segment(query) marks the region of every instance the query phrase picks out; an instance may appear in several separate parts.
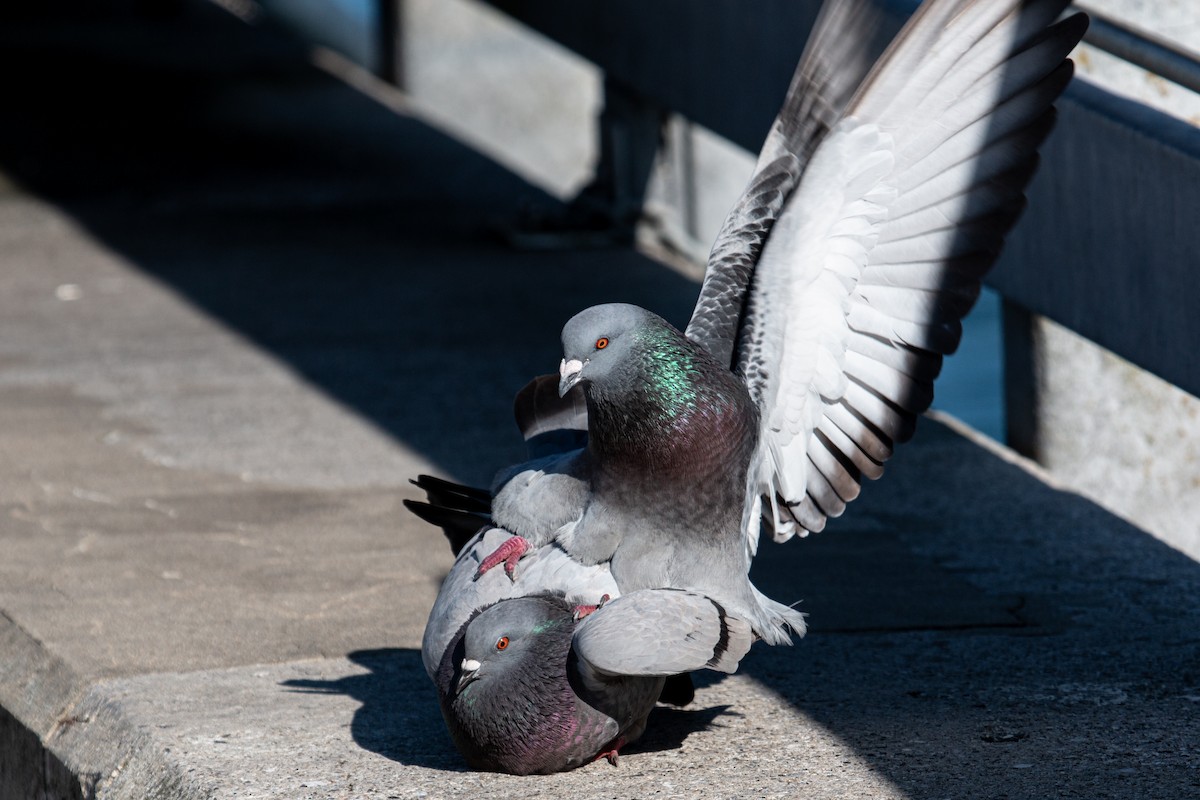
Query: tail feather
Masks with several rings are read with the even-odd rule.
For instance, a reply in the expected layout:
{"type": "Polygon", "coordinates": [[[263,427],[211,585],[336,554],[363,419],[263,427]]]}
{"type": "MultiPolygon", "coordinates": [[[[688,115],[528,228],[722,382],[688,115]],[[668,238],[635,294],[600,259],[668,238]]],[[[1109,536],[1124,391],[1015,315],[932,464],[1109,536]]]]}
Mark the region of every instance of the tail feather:
{"type": "Polygon", "coordinates": [[[752,586],[754,595],[767,622],[767,625],[755,624],[755,632],[769,645],[789,645],[793,642],[791,636],[802,637],[807,633],[806,615],[789,606],[774,601],[762,594],[757,588],[752,586]]]}
{"type": "Polygon", "coordinates": [[[485,516],[441,507],[422,502],[405,499],[403,503],[410,511],[423,520],[441,528],[450,544],[453,554],[457,557],[463,548],[481,529],[491,526],[490,519],[485,516]]]}
{"type": "Polygon", "coordinates": [[[489,514],[491,509],[491,495],[488,490],[464,485],[422,474],[409,482],[426,492],[429,503],[458,510],[489,514]]]}
{"type": "Polygon", "coordinates": [[[514,416],[526,442],[530,459],[567,452],[585,446],[587,439],[587,418],[586,403],[580,386],[573,387],[564,398],[558,395],[558,375],[543,375],[535,378],[519,391],[514,400],[514,416]]]}
{"type": "Polygon", "coordinates": [[[405,507],[421,519],[441,528],[450,544],[453,553],[456,557],[466,544],[483,528],[491,525],[491,494],[485,490],[462,485],[425,475],[420,475],[412,483],[424,491],[429,502],[403,500],[405,507]]]}
{"type": "Polygon", "coordinates": [[[560,398],[558,387],[560,378],[556,375],[542,375],[536,377],[518,392],[514,400],[514,415],[518,426],[527,441],[541,434],[553,431],[572,430],[587,433],[587,410],[582,388],[576,387],[560,398]]]}

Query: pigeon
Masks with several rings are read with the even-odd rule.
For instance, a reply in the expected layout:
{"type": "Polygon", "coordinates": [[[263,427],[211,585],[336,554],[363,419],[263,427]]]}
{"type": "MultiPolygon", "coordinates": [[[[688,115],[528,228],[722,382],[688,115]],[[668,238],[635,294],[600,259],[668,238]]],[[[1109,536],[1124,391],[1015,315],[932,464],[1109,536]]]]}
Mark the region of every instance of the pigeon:
{"type": "Polygon", "coordinates": [[[693,316],[683,332],[649,310],[619,302],[587,308],[563,327],[558,392],[570,400],[559,428],[586,429],[586,445],[503,470],[492,488],[491,519],[511,535],[479,564],[482,577],[502,563],[511,577],[527,555],[552,544],[583,566],[605,565],[621,593],[678,588],[709,597],[768,644],[786,644],[805,631],[804,615],[759,593],[747,576],[763,531],[779,542],[820,530],[858,496],[864,478],[878,478],[896,446],[912,437],[918,415],[930,407],[934,378],[961,338],[961,325],[1021,208],[1040,145],[1052,127],[1055,102],[1073,75],[1068,55],[1086,30],[1086,14],[1060,18],[1069,0],[926,0],[874,65],[864,68],[843,28],[869,18],[868,2],[827,3],[749,183],[713,246],[693,316]]]}
{"type": "Polygon", "coordinates": [[[603,757],[616,764],[620,748],[641,736],[656,700],[673,700],[666,687],[678,690],[680,674],[703,668],[731,672],[750,648],[754,638],[747,624],[726,616],[718,603],[698,593],[674,589],[643,590],[621,595],[606,564],[586,566],[550,544],[527,556],[522,568],[522,580],[516,584],[497,572],[474,579],[479,562],[511,534],[487,525],[462,547],[431,611],[422,644],[422,663],[437,689],[442,713],[457,748],[473,768],[518,774],[549,773],[571,769],[603,757]]]}

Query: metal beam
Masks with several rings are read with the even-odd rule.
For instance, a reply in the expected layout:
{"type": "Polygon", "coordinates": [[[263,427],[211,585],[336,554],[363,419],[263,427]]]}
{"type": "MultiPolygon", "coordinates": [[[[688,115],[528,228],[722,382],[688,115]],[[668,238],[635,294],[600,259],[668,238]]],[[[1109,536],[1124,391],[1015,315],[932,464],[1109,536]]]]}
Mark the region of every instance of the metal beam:
{"type": "Polygon", "coordinates": [[[1078,78],[1060,102],[1057,129],[1043,148],[1043,164],[1031,187],[1029,208],[1009,240],[1004,256],[987,281],[1007,298],[1056,321],[1196,396],[1200,396],[1200,207],[1200,129],[1131,100],[1118,97],[1078,78]]]}

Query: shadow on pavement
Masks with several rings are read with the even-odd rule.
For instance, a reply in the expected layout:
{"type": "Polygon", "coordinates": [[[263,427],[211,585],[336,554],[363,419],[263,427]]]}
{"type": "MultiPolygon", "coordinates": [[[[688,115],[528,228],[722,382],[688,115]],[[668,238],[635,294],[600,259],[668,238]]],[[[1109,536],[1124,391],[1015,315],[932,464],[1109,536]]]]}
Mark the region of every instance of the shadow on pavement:
{"type": "Polygon", "coordinates": [[[1200,642],[1194,627],[1200,615],[1200,570],[1192,560],[1085,499],[1053,488],[1014,464],[969,443],[940,424],[922,423],[920,457],[899,453],[882,482],[867,489],[847,525],[798,545],[794,558],[760,560],[760,585],[768,595],[785,596],[789,585],[806,591],[813,632],[795,648],[762,648],[744,663],[745,671],[843,741],[912,797],[1165,797],[1193,795],[1200,784],[1192,743],[1200,733],[1200,642]],[[882,537],[876,525],[894,532],[882,537]]]}
{"type": "MultiPolygon", "coordinates": [[[[365,749],[401,763],[443,770],[466,771],[465,765],[455,749],[441,717],[435,690],[424,674],[419,651],[399,648],[353,651],[346,658],[370,671],[333,680],[292,679],[280,684],[291,690],[317,694],[344,694],[362,703],[352,718],[350,729],[354,740],[365,749]],[[408,698],[415,690],[429,696],[414,703],[408,698]]],[[[622,754],[647,753],[678,749],[690,734],[708,727],[726,714],[739,715],[724,705],[700,708],[694,703],[684,709],[661,706],[654,709],[645,735],[625,750],[622,754]]]]}
{"type": "Polygon", "coordinates": [[[553,201],[494,163],[413,118],[394,113],[308,64],[304,49],[286,37],[244,25],[207,4],[190,3],[176,20],[110,17],[67,23],[29,38],[13,28],[0,53],[5,120],[0,129],[0,167],[18,183],[68,211],[101,241],[370,421],[464,480],[487,483],[497,466],[521,454],[511,412],[511,399],[530,376],[557,369],[559,328],[579,309],[607,299],[651,301],[666,314],[685,321],[696,286],[629,251],[541,254],[514,253],[488,238],[489,223],[513,215],[526,200],[553,201]]]}
{"type": "Polygon", "coordinates": [[[351,721],[350,729],[354,740],[363,748],[398,762],[445,770],[466,771],[466,767],[456,751],[443,723],[432,682],[426,681],[419,650],[387,648],[352,652],[346,656],[349,660],[367,669],[368,673],[351,675],[332,681],[297,679],[282,682],[290,690],[322,694],[345,694],[362,703],[351,721]],[[405,699],[414,693],[428,694],[422,701],[415,702],[405,699]]]}
{"type": "Polygon", "coordinates": [[[720,724],[720,720],[727,716],[740,717],[739,713],[726,704],[703,707],[694,701],[687,706],[682,708],[660,705],[651,711],[646,730],[642,737],[621,751],[622,756],[638,753],[650,753],[677,750],[691,734],[720,724]]]}
{"type": "MultiPolygon", "coordinates": [[[[0,169],[23,187],[68,211],[98,239],[394,437],[462,480],[478,483],[520,455],[509,403],[525,380],[558,364],[558,329],[578,308],[618,299],[648,306],[679,323],[687,319],[697,286],[633,252],[514,254],[486,238],[487,222],[544,196],[498,166],[414,119],[392,112],[307,65],[302,47],[269,31],[248,28],[206,4],[187,4],[171,19],[80,12],[58,23],[0,26],[0,169]]],[[[934,423],[923,422],[919,454],[901,451],[882,484],[868,487],[848,518],[824,535],[780,549],[755,567],[763,591],[811,612],[814,634],[798,648],[761,648],[744,665],[748,673],[840,738],[911,796],[1044,797],[1190,796],[1200,791],[1196,745],[1200,738],[1200,581],[1195,563],[1080,498],[1062,493],[934,423]]],[[[395,760],[452,770],[461,768],[414,650],[371,650],[349,655],[370,672],[331,682],[290,682],[292,689],[346,693],[362,701],[351,727],[358,744],[395,760]],[[399,716],[388,697],[418,691],[430,695],[413,717],[399,716]]],[[[731,710],[658,710],[641,750],[672,749],[731,710]]]]}

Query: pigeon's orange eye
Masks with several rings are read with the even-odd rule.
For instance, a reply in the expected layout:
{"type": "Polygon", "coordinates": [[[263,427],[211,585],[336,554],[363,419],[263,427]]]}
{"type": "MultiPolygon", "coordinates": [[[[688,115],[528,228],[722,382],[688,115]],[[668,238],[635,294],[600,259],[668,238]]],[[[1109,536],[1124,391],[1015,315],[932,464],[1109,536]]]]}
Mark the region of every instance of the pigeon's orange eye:
{"type": "Polygon", "coordinates": [[[609,339],[606,337],[601,337],[595,342],[595,347],[598,351],[607,347],[609,343],[609,339]]]}
{"type": "Polygon", "coordinates": [[[509,644],[509,640],[508,637],[501,637],[496,643],[495,647],[498,651],[502,651],[506,649],[509,644]]]}

